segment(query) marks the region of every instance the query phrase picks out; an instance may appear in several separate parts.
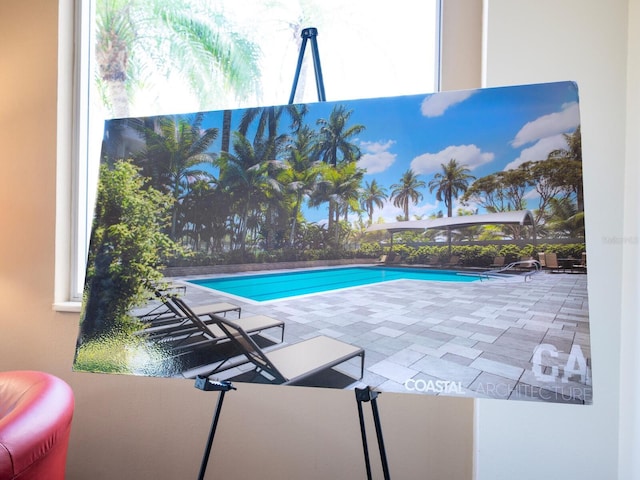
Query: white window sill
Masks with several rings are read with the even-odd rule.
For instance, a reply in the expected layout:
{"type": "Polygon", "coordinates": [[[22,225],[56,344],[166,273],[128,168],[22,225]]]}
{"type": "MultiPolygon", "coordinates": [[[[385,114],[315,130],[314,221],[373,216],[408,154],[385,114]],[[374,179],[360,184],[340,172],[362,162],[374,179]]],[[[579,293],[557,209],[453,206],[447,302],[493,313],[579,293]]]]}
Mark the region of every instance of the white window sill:
{"type": "Polygon", "coordinates": [[[53,305],[53,310],[58,312],[79,313],[81,310],[81,302],[68,301],[66,302],[55,302],[53,305]]]}

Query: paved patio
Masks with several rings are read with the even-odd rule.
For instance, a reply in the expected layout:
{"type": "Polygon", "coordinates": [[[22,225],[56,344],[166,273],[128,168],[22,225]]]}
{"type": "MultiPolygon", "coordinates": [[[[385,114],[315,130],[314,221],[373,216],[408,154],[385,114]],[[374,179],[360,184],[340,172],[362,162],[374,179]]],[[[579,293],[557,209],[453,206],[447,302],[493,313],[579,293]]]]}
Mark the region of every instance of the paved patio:
{"type": "MultiPolygon", "coordinates": [[[[259,304],[228,297],[193,285],[188,286],[185,297],[190,304],[197,305],[220,301],[232,302],[242,307],[242,317],[261,313],[286,322],[285,342],[290,344],[321,334],[365,348],[365,376],[359,381],[360,360],[352,360],[309,380],[306,384],[342,388],[369,387],[384,391],[591,404],[592,400],[591,364],[587,287],[587,275],[540,272],[526,282],[522,277],[467,283],[450,283],[403,280],[259,304]]],[[[241,381],[248,367],[226,371],[225,378],[241,381]]],[[[184,372],[188,377],[211,369],[205,366],[184,372]]],[[[187,278],[173,278],[176,284],[187,278]]]]}

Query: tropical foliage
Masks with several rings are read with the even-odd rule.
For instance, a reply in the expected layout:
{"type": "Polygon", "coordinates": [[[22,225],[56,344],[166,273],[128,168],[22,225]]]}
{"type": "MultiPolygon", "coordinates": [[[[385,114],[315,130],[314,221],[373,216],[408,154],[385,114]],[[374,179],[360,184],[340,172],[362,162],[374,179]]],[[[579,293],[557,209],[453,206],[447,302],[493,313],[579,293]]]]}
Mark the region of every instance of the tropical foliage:
{"type": "MultiPolygon", "coordinates": [[[[367,233],[367,226],[374,224],[375,213],[390,204],[403,212],[399,220],[409,220],[412,207],[423,200],[427,191],[444,204],[447,216],[453,216],[453,205],[467,205],[456,210],[457,216],[475,214],[480,209],[491,213],[522,209],[535,198],[539,205],[533,210],[537,238],[580,238],[584,236],[584,216],[577,203],[582,163],[570,156],[570,145],[580,132],[565,136],[568,149],[553,151],[546,160],[526,162],[514,169],[494,173],[477,179],[469,173],[469,168],[452,158],[428,182],[409,168],[390,187],[390,193],[375,179],[367,179],[358,161],[361,156],[356,135],[366,126],[350,122],[352,111],[337,103],[326,118],[307,120],[308,109],[298,106],[274,107],[247,110],[236,122],[228,151],[213,152],[220,125],[204,125],[214,119],[227,124],[226,116],[181,115],[109,122],[109,141],[105,142],[105,154],[112,166],[118,159],[117,150],[111,143],[132,135],[138,138],[128,146],[138,145],[131,156],[150,187],[171,197],[170,220],[162,231],[193,255],[190,262],[208,264],[350,257],[364,243],[376,237],[367,233]],[[312,223],[304,215],[312,209],[324,211],[326,222],[312,223]]],[[[530,229],[522,226],[494,225],[397,234],[395,244],[437,241],[473,242],[529,238],[530,229]]],[[[169,260],[172,264],[185,262],[182,258],[169,260]]],[[[431,213],[431,217],[444,216],[441,212],[431,213]]]]}
{"type": "Polygon", "coordinates": [[[119,334],[137,326],[128,314],[132,308],[146,303],[149,293],[162,278],[160,270],[162,259],[176,252],[176,246],[163,231],[169,222],[168,216],[173,200],[171,196],[164,194],[149,186],[149,180],[140,175],[137,168],[127,161],[118,161],[112,167],[104,163],[101,168],[85,285],[85,299],[79,338],[82,342],[114,334],[119,334]]]}
{"type": "Polygon", "coordinates": [[[180,2],[173,0],[101,0],[96,2],[96,43],[95,48],[98,86],[102,93],[103,102],[115,117],[128,117],[129,105],[137,91],[151,89],[157,80],[179,75],[205,106],[222,91],[232,91],[241,99],[257,88],[259,48],[232,30],[224,15],[212,8],[213,2],[180,2]]]}

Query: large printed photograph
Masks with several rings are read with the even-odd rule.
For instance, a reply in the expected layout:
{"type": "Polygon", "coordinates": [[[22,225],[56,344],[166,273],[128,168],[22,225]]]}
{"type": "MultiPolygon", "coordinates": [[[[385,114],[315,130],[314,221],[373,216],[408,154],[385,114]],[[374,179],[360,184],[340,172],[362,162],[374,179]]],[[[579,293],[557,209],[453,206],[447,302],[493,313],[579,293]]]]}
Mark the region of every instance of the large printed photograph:
{"type": "Polygon", "coordinates": [[[199,376],[228,381],[349,389],[369,387],[378,391],[581,404],[592,404],[591,360],[587,284],[588,277],[578,87],[572,82],[553,83],[358,100],[312,103],[110,120],[105,123],[100,170],[74,371],[188,378],[199,376]]]}

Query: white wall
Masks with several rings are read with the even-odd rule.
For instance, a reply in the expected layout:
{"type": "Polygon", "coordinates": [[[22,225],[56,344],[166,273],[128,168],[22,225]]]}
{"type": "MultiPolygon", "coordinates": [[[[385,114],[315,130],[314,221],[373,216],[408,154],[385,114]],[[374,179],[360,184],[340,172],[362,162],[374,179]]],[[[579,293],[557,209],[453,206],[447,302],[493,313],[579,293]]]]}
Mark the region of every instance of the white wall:
{"type": "Polygon", "coordinates": [[[640,259],[638,248],[640,237],[638,217],[640,216],[640,170],[638,166],[640,157],[640,93],[640,0],[630,0],[629,5],[629,38],[627,84],[627,105],[625,187],[625,209],[623,243],[623,273],[621,369],[620,416],[620,462],[619,479],[640,479],[640,456],[637,452],[640,444],[640,413],[637,406],[640,395],[640,379],[638,373],[640,362],[640,338],[638,289],[640,274],[640,259]]]}
{"type": "MultiPolygon", "coordinates": [[[[628,401],[620,407],[621,387],[629,388],[632,381],[637,385],[637,376],[621,379],[621,329],[631,324],[631,312],[622,310],[622,292],[637,291],[637,279],[631,278],[633,269],[622,269],[631,253],[623,250],[636,247],[624,243],[625,235],[630,235],[623,225],[625,197],[623,187],[637,188],[637,177],[625,183],[625,164],[637,174],[636,159],[626,154],[627,86],[627,0],[520,0],[485,0],[485,31],[484,86],[492,86],[566,80],[577,80],[580,91],[587,241],[589,260],[589,296],[592,345],[594,405],[585,407],[480,400],[476,402],[476,473],[479,480],[560,478],[573,479],[597,479],[634,478],[623,460],[618,469],[619,427],[627,421],[620,416],[636,410],[628,401]]],[[[630,432],[621,440],[637,450],[636,432],[630,432]]],[[[637,347],[638,341],[626,339],[623,345],[637,347]]],[[[637,114],[629,113],[630,120],[638,124],[637,114]]],[[[629,374],[638,366],[635,364],[624,370],[629,374]]],[[[638,27],[637,0],[634,26],[638,27]]],[[[637,147],[637,139],[627,147],[637,147]]],[[[633,201],[630,193],[625,200],[633,201]]]]}

